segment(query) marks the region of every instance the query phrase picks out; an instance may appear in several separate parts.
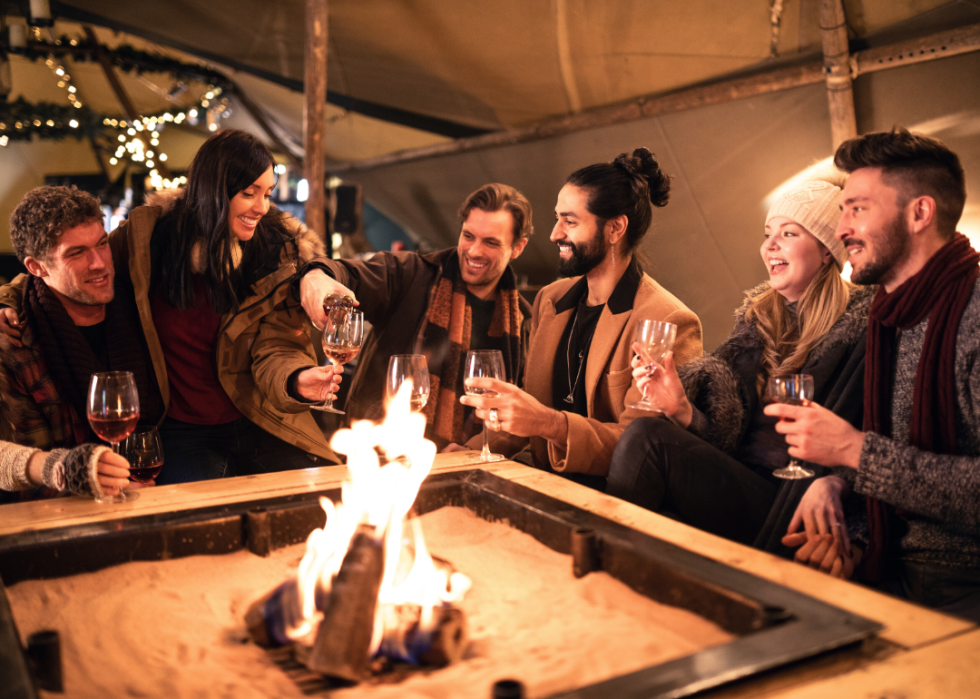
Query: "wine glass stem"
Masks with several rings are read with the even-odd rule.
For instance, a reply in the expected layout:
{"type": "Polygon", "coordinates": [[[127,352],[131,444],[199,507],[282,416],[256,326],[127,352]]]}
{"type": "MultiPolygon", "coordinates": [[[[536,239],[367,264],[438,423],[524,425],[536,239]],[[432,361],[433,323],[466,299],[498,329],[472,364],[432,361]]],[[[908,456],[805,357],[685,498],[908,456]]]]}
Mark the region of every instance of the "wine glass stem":
{"type": "MultiPolygon", "coordinates": [[[[333,408],[333,394],[331,393],[324,401],[324,406],[328,408],[333,408]]],[[[332,365],[335,369],[338,365],[334,360],[330,360],[332,365]]]]}
{"type": "Polygon", "coordinates": [[[484,422],[483,429],[483,445],[481,455],[481,459],[485,461],[489,460],[490,454],[489,446],[489,442],[488,427],[486,422],[484,422]]]}

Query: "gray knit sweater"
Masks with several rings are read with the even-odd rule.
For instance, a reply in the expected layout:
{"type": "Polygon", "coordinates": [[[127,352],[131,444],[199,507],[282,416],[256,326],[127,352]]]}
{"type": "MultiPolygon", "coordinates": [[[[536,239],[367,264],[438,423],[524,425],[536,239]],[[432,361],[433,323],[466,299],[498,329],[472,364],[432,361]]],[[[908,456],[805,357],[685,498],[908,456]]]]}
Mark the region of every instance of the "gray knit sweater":
{"type": "Polygon", "coordinates": [[[928,320],[898,335],[892,398],[892,435],[888,437],[873,433],[866,435],[854,484],[855,492],[872,496],[909,512],[896,535],[899,557],[904,560],[966,568],[980,568],[980,287],[978,283],[963,314],[958,332],[955,365],[955,378],[957,395],[956,430],[958,447],[956,455],[941,455],[925,452],[908,445],[915,375],[922,349],[928,320]]]}

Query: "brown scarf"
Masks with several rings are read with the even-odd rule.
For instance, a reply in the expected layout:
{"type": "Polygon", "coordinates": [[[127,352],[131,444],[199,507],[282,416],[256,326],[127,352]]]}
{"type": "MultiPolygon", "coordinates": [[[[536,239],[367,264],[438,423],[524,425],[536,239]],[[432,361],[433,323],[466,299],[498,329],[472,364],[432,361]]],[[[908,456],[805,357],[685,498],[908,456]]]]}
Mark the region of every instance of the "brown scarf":
{"type": "Polygon", "coordinates": [[[108,370],[131,371],[134,375],[140,400],[140,424],[155,424],[163,416],[163,404],[155,374],[145,341],[139,331],[140,323],[131,289],[128,294],[118,288],[115,299],[106,306],[105,322],[107,366],[103,366],[61,302],[44,282],[31,275],[25,287],[24,306],[27,321],[34,329],[39,347],[58,392],[81,419],[86,427],[84,441],[92,441],[96,439],[87,425],[87,394],[90,378],[93,373],[108,370]]]}
{"type": "MultiPolygon", "coordinates": [[[[470,347],[472,313],[466,297],[466,285],[460,277],[458,256],[455,252],[444,261],[440,277],[430,290],[428,312],[421,326],[415,345],[426,358],[430,374],[430,398],[425,407],[427,423],[427,437],[434,440],[440,448],[451,442],[462,444],[467,440],[464,428],[466,407],[458,402],[457,389],[466,354],[470,347]]],[[[499,282],[494,313],[488,333],[489,339],[488,348],[501,350],[508,382],[517,383],[522,366],[521,329],[523,318],[520,297],[512,270],[508,266],[499,282]]]]}
{"type": "MultiPolygon", "coordinates": [[[[963,234],[958,233],[934,255],[922,269],[890,294],[880,287],[870,308],[865,376],[864,429],[886,436],[891,434],[891,397],[897,330],[907,330],[929,319],[914,384],[909,444],[924,451],[945,454],[955,453],[957,447],[956,432],[956,393],[955,374],[956,340],[962,314],[971,297],[980,272],[980,256],[963,234]]],[[[862,565],[863,576],[873,581],[882,580],[889,535],[889,521],[894,514],[902,514],[879,500],[867,497],[870,545],[862,565]]]]}

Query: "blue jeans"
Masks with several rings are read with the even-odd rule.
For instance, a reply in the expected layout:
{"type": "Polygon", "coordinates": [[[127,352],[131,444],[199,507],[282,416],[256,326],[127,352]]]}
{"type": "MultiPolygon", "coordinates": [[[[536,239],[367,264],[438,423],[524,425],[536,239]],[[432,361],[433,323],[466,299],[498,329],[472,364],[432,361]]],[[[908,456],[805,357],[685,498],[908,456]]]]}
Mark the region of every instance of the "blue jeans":
{"type": "Polygon", "coordinates": [[[318,465],[319,459],[270,434],[244,417],[234,421],[219,425],[198,425],[167,418],[159,429],[164,451],[164,467],[155,482],[162,485],[314,467],[318,465]]]}

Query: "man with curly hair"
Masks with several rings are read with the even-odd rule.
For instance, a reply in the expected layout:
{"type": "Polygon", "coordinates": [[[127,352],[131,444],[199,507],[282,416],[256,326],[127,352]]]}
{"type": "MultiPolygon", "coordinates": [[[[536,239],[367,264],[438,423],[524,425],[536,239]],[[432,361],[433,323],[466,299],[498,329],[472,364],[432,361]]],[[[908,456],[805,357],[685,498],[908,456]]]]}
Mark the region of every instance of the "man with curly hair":
{"type": "Polygon", "coordinates": [[[21,339],[0,335],[0,440],[0,491],[31,491],[45,485],[50,490],[110,494],[127,485],[128,467],[125,459],[98,445],[86,419],[85,401],[91,373],[110,370],[133,371],[140,394],[142,421],[151,422],[162,416],[163,406],[157,381],[135,316],[136,310],[130,294],[116,295],[114,267],[98,199],[75,188],[44,186],[27,193],[10,218],[10,233],[15,252],[30,273],[22,293],[20,313],[15,322],[21,339]]]}

